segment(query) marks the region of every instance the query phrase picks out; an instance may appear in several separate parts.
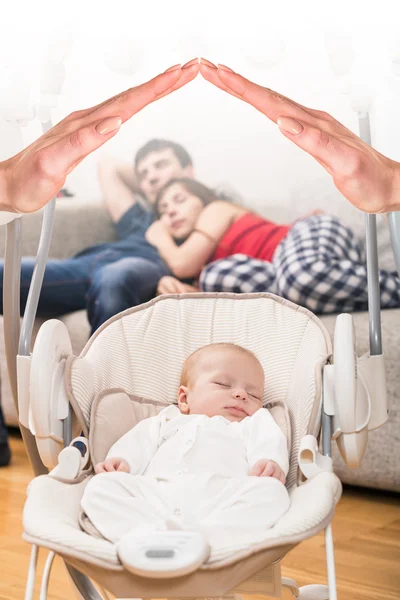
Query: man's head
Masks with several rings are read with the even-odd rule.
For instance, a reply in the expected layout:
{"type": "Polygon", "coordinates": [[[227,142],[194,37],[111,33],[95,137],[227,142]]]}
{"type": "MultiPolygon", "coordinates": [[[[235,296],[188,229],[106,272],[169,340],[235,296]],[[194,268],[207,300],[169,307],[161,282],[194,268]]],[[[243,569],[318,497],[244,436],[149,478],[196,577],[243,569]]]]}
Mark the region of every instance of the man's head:
{"type": "Polygon", "coordinates": [[[206,345],[199,349],[188,357],[184,364],[181,377],[181,383],[178,393],[178,406],[183,414],[203,414],[210,417],[220,415],[231,421],[240,421],[256,412],[262,405],[264,385],[264,372],[260,363],[254,354],[241,346],[225,343],[206,345]]]}
{"type": "Polygon", "coordinates": [[[135,157],[135,171],[138,183],[145,196],[150,203],[154,204],[158,193],[161,188],[172,179],[184,177],[192,178],[194,175],[194,171],[191,157],[188,153],[180,144],[167,140],[153,139],[140,148],[135,157]]]}

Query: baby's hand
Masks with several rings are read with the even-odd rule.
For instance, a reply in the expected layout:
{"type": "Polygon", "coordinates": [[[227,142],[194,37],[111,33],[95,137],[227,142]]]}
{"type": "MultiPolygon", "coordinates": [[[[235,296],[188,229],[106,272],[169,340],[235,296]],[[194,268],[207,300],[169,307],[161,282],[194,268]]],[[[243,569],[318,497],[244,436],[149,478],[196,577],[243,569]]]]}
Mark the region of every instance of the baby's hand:
{"type": "Polygon", "coordinates": [[[119,458],[109,458],[102,462],[98,463],[95,467],[95,472],[96,474],[104,472],[123,472],[130,473],[130,467],[126,460],[119,458]]]}
{"type": "Polygon", "coordinates": [[[285,485],[286,479],[284,473],[280,466],[275,462],[271,460],[265,459],[261,459],[254,464],[249,473],[250,476],[267,477],[273,477],[279,480],[285,485]]]}

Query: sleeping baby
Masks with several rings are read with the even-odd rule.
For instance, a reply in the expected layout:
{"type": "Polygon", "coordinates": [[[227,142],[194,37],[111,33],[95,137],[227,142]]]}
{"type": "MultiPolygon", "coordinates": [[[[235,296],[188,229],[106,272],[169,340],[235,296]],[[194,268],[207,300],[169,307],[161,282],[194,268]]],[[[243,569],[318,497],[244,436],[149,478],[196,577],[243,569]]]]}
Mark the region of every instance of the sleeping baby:
{"type": "Polygon", "coordinates": [[[82,499],[82,508],[97,529],[106,539],[116,544],[126,533],[173,529],[200,530],[207,538],[213,558],[221,558],[232,551],[245,549],[262,538],[266,528],[272,527],[289,508],[289,496],[284,484],[289,465],[286,438],[267,409],[262,408],[264,373],[261,364],[252,352],[233,344],[219,343],[202,347],[188,357],[183,366],[177,404],[164,409],[156,416],[141,421],[112,446],[105,461],[95,466],[96,476],[89,481],[82,499]]]}

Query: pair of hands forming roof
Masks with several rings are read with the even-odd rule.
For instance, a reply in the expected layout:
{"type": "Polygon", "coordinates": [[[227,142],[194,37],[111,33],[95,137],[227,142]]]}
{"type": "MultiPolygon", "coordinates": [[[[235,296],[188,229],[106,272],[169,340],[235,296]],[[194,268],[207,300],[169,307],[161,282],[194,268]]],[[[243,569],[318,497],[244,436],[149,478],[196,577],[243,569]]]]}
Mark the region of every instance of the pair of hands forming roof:
{"type": "Polygon", "coordinates": [[[224,65],[216,66],[208,60],[196,58],[182,66],[176,65],[142,85],[127,90],[91,108],[72,113],[33,143],[15,156],[0,163],[0,210],[23,213],[37,211],[50,201],[63,186],[67,176],[85,157],[116,135],[121,125],[149,104],[179,89],[194,79],[199,73],[208,81],[222,90],[250,104],[278,125],[283,135],[315,158],[332,177],[337,188],[354,206],[366,212],[377,213],[400,210],[400,164],[380,154],[327,113],[308,108],[267,88],[257,85],[224,65]]]}

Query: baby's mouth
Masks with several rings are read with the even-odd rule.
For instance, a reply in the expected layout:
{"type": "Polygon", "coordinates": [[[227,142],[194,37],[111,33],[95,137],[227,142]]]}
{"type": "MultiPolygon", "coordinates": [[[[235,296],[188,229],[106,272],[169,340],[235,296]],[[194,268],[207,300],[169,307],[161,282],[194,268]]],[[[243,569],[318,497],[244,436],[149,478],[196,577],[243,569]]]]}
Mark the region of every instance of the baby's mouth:
{"type": "Polygon", "coordinates": [[[235,406],[228,406],[227,405],[226,410],[230,411],[234,414],[239,415],[248,416],[245,410],[239,407],[235,406]]]}

